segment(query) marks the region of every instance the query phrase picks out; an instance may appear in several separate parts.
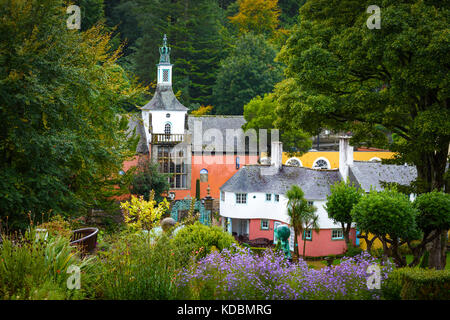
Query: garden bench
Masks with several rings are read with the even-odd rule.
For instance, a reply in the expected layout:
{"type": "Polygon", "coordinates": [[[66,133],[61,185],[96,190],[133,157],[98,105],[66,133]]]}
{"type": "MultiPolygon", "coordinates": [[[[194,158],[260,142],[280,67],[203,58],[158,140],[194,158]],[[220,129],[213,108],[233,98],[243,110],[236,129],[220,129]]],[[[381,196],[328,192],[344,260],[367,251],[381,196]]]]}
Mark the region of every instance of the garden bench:
{"type": "Polygon", "coordinates": [[[79,229],[72,231],[72,234],[70,244],[79,247],[80,251],[84,254],[91,253],[95,248],[97,243],[97,239],[98,229],[90,227],[92,228],[85,228],[79,229]]]}
{"type": "Polygon", "coordinates": [[[257,238],[253,240],[248,241],[250,242],[248,243],[253,247],[267,247],[272,245],[273,243],[274,242],[266,238],[257,238]]]}

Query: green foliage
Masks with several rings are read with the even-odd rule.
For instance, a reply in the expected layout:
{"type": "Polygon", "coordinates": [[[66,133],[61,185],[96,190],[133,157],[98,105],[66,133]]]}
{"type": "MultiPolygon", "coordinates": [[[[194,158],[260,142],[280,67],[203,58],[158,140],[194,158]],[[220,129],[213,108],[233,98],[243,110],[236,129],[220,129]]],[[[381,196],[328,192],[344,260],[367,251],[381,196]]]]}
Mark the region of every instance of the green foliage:
{"type": "Polygon", "coordinates": [[[353,257],[362,253],[364,251],[361,248],[350,245],[346,250],[345,255],[347,257],[353,257]]]}
{"type": "Polygon", "coordinates": [[[220,251],[225,248],[229,248],[232,244],[237,242],[232,235],[222,230],[222,228],[215,226],[210,227],[197,222],[195,223],[184,227],[177,232],[173,239],[176,247],[184,248],[185,256],[189,256],[189,253],[195,253],[197,250],[197,257],[200,258],[206,256],[214,247],[220,251]]]}
{"type": "Polygon", "coordinates": [[[33,230],[27,232],[23,238],[12,237],[8,235],[2,235],[3,241],[0,247],[0,298],[5,299],[23,300],[32,299],[69,299],[87,297],[89,294],[88,289],[92,273],[90,271],[92,268],[93,263],[92,259],[81,260],[77,256],[76,252],[69,244],[68,239],[60,237],[49,237],[48,242],[36,239],[36,234],[33,230]],[[67,289],[67,280],[70,274],[65,273],[70,265],[75,265],[80,267],[82,271],[81,276],[83,284],[80,290],[71,290],[67,289]]]}
{"type": "Polygon", "coordinates": [[[195,197],[198,200],[200,200],[200,181],[198,178],[196,181],[195,197]]]}
{"type": "Polygon", "coordinates": [[[222,56],[223,43],[221,32],[221,10],[215,1],[204,0],[194,1],[187,0],[170,2],[162,0],[139,2],[125,1],[120,7],[118,14],[125,17],[132,22],[132,30],[125,30],[127,35],[131,35],[136,40],[132,48],[133,52],[127,58],[137,76],[147,84],[156,80],[156,70],[155,65],[159,60],[159,53],[158,48],[161,44],[163,34],[167,34],[168,40],[171,47],[171,60],[174,64],[174,92],[181,91],[180,101],[186,105],[197,104],[206,105],[211,104],[212,89],[218,64],[222,56]]]}
{"type": "Polygon", "coordinates": [[[134,300],[167,300],[176,298],[176,288],[173,282],[175,278],[177,269],[181,267],[178,252],[179,248],[174,246],[168,237],[164,234],[154,239],[148,234],[122,234],[113,241],[109,250],[102,253],[103,258],[100,262],[101,264],[102,277],[96,286],[96,296],[103,299],[134,300]]]}
{"type": "Polygon", "coordinates": [[[372,190],[369,194],[361,198],[359,202],[352,210],[351,214],[359,229],[362,232],[372,233],[381,237],[389,237],[393,239],[398,239],[413,240],[419,238],[419,232],[417,228],[416,219],[418,212],[413,207],[407,196],[393,190],[386,190],[378,192],[372,190]]]}
{"type": "Polygon", "coordinates": [[[165,199],[161,202],[158,203],[154,198],[155,193],[152,190],[148,201],[144,200],[143,196],[138,197],[132,196],[131,200],[129,201],[122,202],[120,206],[124,213],[124,218],[125,222],[130,229],[134,231],[140,231],[145,230],[149,231],[158,225],[163,214],[168,210],[170,205],[168,201],[165,199]]]}
{"type": "Polygon", "coordinates": [[[330,187],[331,193],[327,198],[326,209],[328,213],[329,218],[332,219],[335,223],[350,224],[353,220],[351,213],[352,209],[360,200],[364,193],[362,189],[356,187],[355,185],[341,181],[330,187]]]}
{"type": "Polygon", "coordinates": [[[239,38],[229,56],[222,61],[219,68],[215,85],[213,90],[214,96],[215,112],[218,114],[239,115],[243,114],[244,106],[253,98],[259,95],[261,96],[272,91],[274,84],[281,80],[282,76],[282,71],[279,63],[273,62],[277,51],[265,40],[264,36],[259,36],[248,33],[239,38]]]}
{"type": "Polygon", "coordinates": [[[111,52],[109,44],[110,37],[101,26],[83,32],[68,30],[65,22],[67,18],[63,1],[56,0],[30,1],[9,1],[0,7],[1,24],[0,29],[0,112],[2,119],[0,130],[0,215],[2,221],[8,219],[11,228],[26,228],[27,212],[37,215],[50,212],[66,215],[82,215],[89,208],[107,208],[113,205],[112,196],[126,192],[126,188],[114,189],[122,179],[118,174],[124,160],[134,153],[137,141],[127,133],[128,121],[126,117],[116,117],[122,111],[121,104],[141,93],[143,88],[136,89],[133,81],[127,81],[126,72],[115,63],[119,52],[111,52]]]}
{"type": "Polygon", "coordinates": [[[85,31],[90,28],[97,23],[101,22],[104,17],[104,10],[103,8],[104,4],[104,0],[75,0],[73,3],[79,6],[81,11],[81,30],[85,31]]]}
{"type": "Polygon", "coordinates": [[[417,218],[417,223],[421,230],[430,232],[434,230],[445,231],[450,229],[450,194],[441,192],[433,191],[433,192],[422,194],[415,199],[413,205],[420,213],[417,218]]]}
{"type": "MultiPolygon", "coordinates": [[[[265,94],[263,98],[259,96],[254,98],[244,106],[244,117],[246,121],[243,128],[244,130],[253,129],[255,130],[259,138],[259,129],[267,129],[269,135],[272,129],[275,129],[275,120],[277,119],[276,112],[277,103],[274,97],[274,93],[269,94],[265,94]]],[[[300,128],[294,128],[296,129],[281,132],[281,136],[280,138],[283,143],[283,149],[289,153],[295,153],[297,156],[307,151],[311,148],[312,142],[309,136],[303,132],[300,128]]],[[[270,141],[268,141],[268,150],[270,147],[270,141]]]]}
{"type": "MultiPolygon", "coordinates": [[[[286,196],[288,199],[288,214],[290,218],[290,223],[294,229],[295,234],[294,239],[294,247],[296,248],[296,252],[297,256],[299,255],[298,250],[299,250],[297,242],[298,236],[304,232],[308,230],[314,230],[319,233],[318,217],[315,213],[317,210],[317,208],[308,204],[308,201],[305,199],[303,190],[298,186],[294,185],[286,192],[286,196]]],[[[305,256],[306,240],[304,238],[303,251],[303,256],[305,256]]]]}
{"type": "Polygon", "coordinates": [[[141,161],[133,175],[130,187],[130,190],[132,194],[145,196],[144,197],[148,202],[151,191],[153,190],[155,194],[155,199],[159,204],[163,199],[162,194],[167,193],[170,187],[167,174],[160,173],[159,165],[150,161],[141,161]]]}
{"type": "Polygon", "coordinates": [[[425,187],[421,192],[444,187],[444,176],[450,140],[449,78],[449,6],[444,2],[434,2],[418,0],[405,2],[387,1],[383,2],[381,29],[370,29],[366,27],[368,2],[352,0],[342,1],[310,0],[301,7],[298,20],[277,59],[287,65],[285,75],[291,82],[283,85],[284,91],[279,100],[280,106],[278,110],[280,128],[294,126],[299,127],[313,135],[321,128],[328,128],[340,131],[352,131],[352,145],[366,143],[372,146],[384,148],[399,153],[398,162],[417,165],[419,180],[423,180],[425,187]],[[390,141],[388,133],[395,134],[395,138],[390,141]],[[296,98],[287,100],[286,96],[296,98]]]}
{"type": "Polygon", "coordinates": [[[382,285],[382,291],[384,298],[388,299],[397,300],[446,300],[450,299],[450,270],[426,270],[419,268],[401,268],[393,271],[382,285]]]}

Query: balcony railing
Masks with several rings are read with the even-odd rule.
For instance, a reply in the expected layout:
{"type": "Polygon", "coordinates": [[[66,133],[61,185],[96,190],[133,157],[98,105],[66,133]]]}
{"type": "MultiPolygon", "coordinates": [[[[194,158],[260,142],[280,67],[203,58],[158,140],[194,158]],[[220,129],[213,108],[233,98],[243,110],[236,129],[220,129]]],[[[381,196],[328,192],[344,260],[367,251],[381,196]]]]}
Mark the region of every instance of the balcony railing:
{"type": "Polygon", "coordinates": [[[152,139],[151,137],[152,144],[176,144],[180,143],[184,141],[185,135],[183,134],[152,134],[152,139]]]}

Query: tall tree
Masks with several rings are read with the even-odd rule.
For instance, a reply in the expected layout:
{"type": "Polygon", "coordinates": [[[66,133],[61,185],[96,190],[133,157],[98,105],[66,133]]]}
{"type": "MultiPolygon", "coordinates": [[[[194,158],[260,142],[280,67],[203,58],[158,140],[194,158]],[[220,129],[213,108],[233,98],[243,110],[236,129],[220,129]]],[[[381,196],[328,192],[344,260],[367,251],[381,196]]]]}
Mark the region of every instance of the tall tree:
{"type": "Polygon", "coordinates": [[[81,214],[89,208],[101,207],[111,203],[110,197],[117,191],[128,191],[114,189],[121,177],[118,173],[124,160],[133,154],[137,142],[135,138],[128,139],[128,119],[124,116],[118,118],[122,104],[142,92],[116,63],[118,52],[110,53],[109,41],[111,36],[99,26],[83,32],[67,29],[66,23],[67,17],[63,0],[38,0],[22,1],[12,0],[0,6],[0,83],[0,113],[2,120],[0,127],[0,218],[9,221],[11,227],[23,227],[27,219],[25,215],[29,212],[34,215],[50,212],[65,214],[81,214]]]}
{"type": "Polygon", "coordinates": [[[331,194],[327,198],[326,208],[329,217],[336,223],[340,223],[342,227],[344,238],[348,248],[352,247],[349,235],[353,220],[351,213],[352,209],[359,201],[363,194],[362,189],[356,187],[348,181],[347,182],[341,181],[330,187],[331,194]]]}
{"type": "MultiPolygon", "coordinates": [[[[304,193],[299,186],[294,185],[287,191],[286,196],[288,199],[288,214],[291,220],[291,224],[294,230],[294,259],[298,259],[299,255],[298,240],[298,236],[305,233],[310,230],[315,230],[319,232],[318,217],[315,213],[317,208],[313,206],[308,204],[308,201],[304,197],[304,193]]],[[[303,257],[305,257],[306,247],[306,236],[304,236],[303,253],[303,257]]]]}
{"type": "MultiPolygon", "coordinates": [[[[277,129],[275,126],[275,122],[277,118],[276,113],[277,102],[274,93],[264,95],[264,97],[257,96],[244,106],[244,117],[246,121],[243,127],[244,130],[255,129],[259,139],[259,129],[266,129],[268,134],[270,134],[272,129],[277,129]]],[[[280,139],[283,143],[283,150],[288,152],[290,154],[294,154],[298,156],[308,151],[312,145],[312,141],[309,136],[299,128],[292,128],[289,130],[284,130],[280,135],[280,139]]],[[[267,140],[267,150],[270,150],[271,141],[267,140]]]]}
{"type": "Polygon", "coordinates": [[[146,84],[156,80],[156,70],[155,66],[158,62],[159,56],[158,48],[161,44],[163,34],[167,34],[169,44],[172,48],[171,55],[171,60],[174,64],[174,89],[181,92],[180,100],[188,107],[192,104],[206,105],[211,104],[212,88],[219,62],[222,56],[221,25],[221,10],[216,1],[204,0],[186,0],[169,2],[161,0],[147,1],[138,6],[139,12],[137,18],[143,35],[137,40],[131,59],[136,73],[146,84]]]}
{"type": "Polygon", "coordinates": [[[245,33],[252,32],[256,34],[272,35],[279,26],[279,22],[280,10],[278,6],[278,0],[238,0],[237,2],[239,6],[239,12],[235,15],[229,18],[232,23],[236,25],[241,33],[245,33]]]}
{"type": "Polygon", "coordinates": [[[274,84],[281,80],[282,76],[282,69],[279,63],[274,62],[276,51],[265,39],[263,35],[256,35],[249,33],[241,36],[237,42],[235,47],[228,57],[222,61],[213,90],[215,110],[216,114],[223,114],[242,115],[244,107],[251,99],[259,95],[261,96],[272,91],[274,84]]]}
{"type": "Polygon", "coordinates": [[[450,41],[448,24],[450,15],[449,7],[443,2],[415,0],[405,1],[384,1],[381,13],[381,29],[369,29],[366,23],[369,17],[366,11],[371,2],[354,0],[340,1],[310,0],[300,10],[299,22],[277,58],[287,65],[286,76],[293,81],[285,86],[286,95],[295,96],[286,103],[280,102],[278,126],[299,126],[312,134],[319,128],[327,127],[338,130],[351,130],[354,135],[352,141],[355,145],[364,142],[374,146],[389,149],[399,153],[398,162],[414,164],[417,168],[422,187],[418,192],[445,188],[449,193],[448,182],[444,176],[449,151],[450,137],[449,71],[450,59],[448,52],[450,41]],[[385,130],[395,134],[394,139],[388,139],[385,130]]]}

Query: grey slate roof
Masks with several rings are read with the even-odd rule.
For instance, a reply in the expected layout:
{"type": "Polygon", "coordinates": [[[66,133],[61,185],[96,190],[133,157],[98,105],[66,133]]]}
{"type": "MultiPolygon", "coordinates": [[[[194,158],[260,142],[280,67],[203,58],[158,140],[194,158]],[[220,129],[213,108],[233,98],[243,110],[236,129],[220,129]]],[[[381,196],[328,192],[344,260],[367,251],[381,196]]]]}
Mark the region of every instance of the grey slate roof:
{"type": "Polygon", "coordinates": [[[220,189],[227,192],[248,193],[267,193],[284,194],[290,189],[292,185],[297,185],[301,187],[305,194],[305,198],[313,200],[324,200],[330,193],[330,186],[341,180],[341,177],[338,170],[319,170],[302,167],[286,166],[282,166],[281,170],[272,175],[265,175],[264,172],[266,169],[270,169],[270,166],[258,165],[249,165],[243,167],[226,182],[220,189]]]}
{"type": "Polygon", "coordinates": [[[136,153],[147,153],[149,152],[147,143],[143,121],[140,115],[141,114],[133,114],[129,120],[128,123],[128,132],[130,137],[133,132],[133,130],[135,130],[135,134],[140,137],[136,150],[136,153]]]}
{"type": "Polygon", "coordinates": [[[168,85],[157,85],[155,93],[151,100],[141,109],[146,110],[156,110],[179,111],[185,111],[189,110],[185,106],[181,104],[173,93],[172,86],[168,85]]]}
{"type": "Polygon", "coordinates": [[[212,115],[210,116],[201,116],[197,117],[193,116],[189,116],[188,119],[189,133],[192,134],[193,151],[199,151],[207,145],[212,143],[216,145],[214,133],[219,133],[217,138],[222,140],[218,145],[223,149],[217,149],[214,151],[220,151],[224,152],[229,151],[237,151],[238,139],[244,141],[244,132],[240,130],[246,122],[243,116],[212,115]],[[198,132],[194,132],[201,126],[201,133],[202,137],[201,146],[195,135],[198,132]],[[232,131],[237,134],[237,139],[231,136],[232,131]],[[229,134],[227,138],[227,129],[229,134]],[[211,135],[209,138],[207,134],[211,135]]]}
{"type": "Polygon", "coordinates": [[[353,165],[350,168],[350,179],[355,182],[367,192],[370,191],[371,185],[374,190],[380,191],[384,189],[382,185],[383,182],[390,183],[397,183],[401,185],[410,185],[417,177],[417,172],[416,167],[412,166],[385,164],[378,162],[371,162],[355,161],[353,165]]]}

